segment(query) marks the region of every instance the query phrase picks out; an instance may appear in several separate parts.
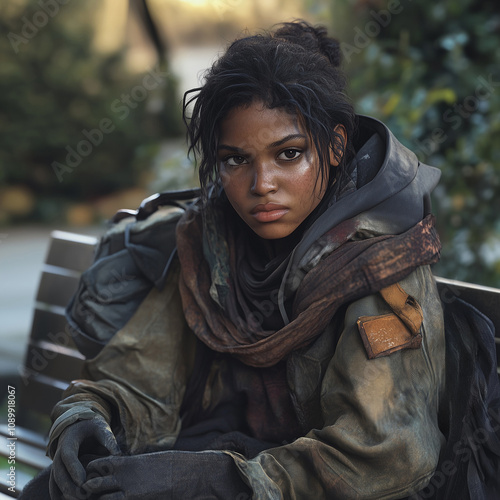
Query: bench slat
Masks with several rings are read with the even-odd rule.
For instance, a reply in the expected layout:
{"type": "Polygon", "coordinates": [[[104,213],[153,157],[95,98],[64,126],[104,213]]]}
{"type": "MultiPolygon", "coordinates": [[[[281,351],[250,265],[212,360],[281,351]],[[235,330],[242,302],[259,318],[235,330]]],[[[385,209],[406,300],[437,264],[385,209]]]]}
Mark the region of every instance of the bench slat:
{"type": "Polygon", "coordinates": [[[495,327],[495,347],[497,362],[497,372],[500,378],[500,289],[494,288],[437,277],[436,278],[439,294],[442,302],[447,303],[459,298],[471,304],[488,317],[493,323],[495,327]]]}
{"type": "Polygon", "coordinates": [[[24,487],[24,484],[20,485],[18,478],[16,473],[16,491],[17,492],[13,493],[7,489],[11,486],[7,483],[7,479],[6,474],[8,470],[4,471],[0,469],[1,473],[0,478],[0,500],[9,500],[12,498],[17,498],[21,490],[20,486],[24,487]]]}
{"type": "Polygon", "coordinates": [[[84,359],[83,355],[76,350],[43,341],[30,342],[26,353],[25,368],[27,371],[28,377],[27,381],[29,381],[29,374],[35,375],[39,374],[56,379],[69,382],[80,377],[81,369],[83,365],[84,359]]]}
{"type": "Polygon", "coordinates": [[[500,289],[493,288],[484,286],[436,277],[440,298],[445,303],[453,300],[459,298],[471,304],[488,317],[496,327],[495,336],[500,339],[500,289]]]}
{"type": "MultiPolygon", "coordinates": [[[[45,455],[45,450],[28,444],[21,441],[15,441],[15,456],[16,464],[19,463],[25,464],[36,469],[40,469],[48,466],[52,462],[50,458],[45,455]]],[[[0,436],[1,447],[0,456],[7,457],[9,456],[9,449],[7,446],[8,441],[6,437],[0,436]]],[[[16,475],[17,477],[18,467],[16,467],[16,475]]]]}
{"type": "Polygon", "coordinates": [[[12,498],[16,498],[17,496],[17,494],[11,494],[7,489],[7,485],[0,482],[0,500],[9,500],[12,498]]]}
{"type": "Polygon", "coordinates": [[[42,376],[35,376],[31,375],[29,378],[29,382],[23,389],[20,400],[24,407],[23,414],[20,414],[20,425],[35,429],[39,432],[45,433],[49,431],[50,423],[48,417],[45,419],[48,421],[42,421],[41,415],[48,416],[57,402],[60,401],[62,393],[69,383],[42,376]]]}
{"type": "MultiPolygon", "coordinates": [[[[39,434],[29,429],[22,427],[16,425],[15,430],[15,435],[18,439],[20,441],[41,449],[45,449],[47,443],[47,439],[39,434]]],[[[6,437],[10,436],[8,427],[5,423],[0,426],[0,435],[6,437]]]]}
{"type": "Polygon", "coordinates": [[[71,297],[77,290],[79,279],[75,276],[69,276],[54,272],[54,268],[51,268],[51,271],[43,271],[36,300],[43,303],[51,304],[62,307],[66,307],[71,297]]]}
{"type": "MultiPolygon", "coordinates": [[[[11,485],[9,484],[7,475],[8,469],[0,468],[0,499],[6,499],[17,498],[25,486],[41,469],[38,465],[33,466],[27,463],[22,462],[25,467],[22,469],[16,467],[15,486],[15,491],[14,493],[8,489],[11,485]],[[27,471],[28,466],[31,471],[31,473],[27,471]]],[[[30,456],[30,449],[24,449],[21,453],[23,457],[26,456],[30,456]]],[[[41,459],[43,462],[43,468],[47,466],[47,461],[48,457],[44,457],[41,459]]],[[[21,461],[16,462],[21,464],[21,461]]]]}
{"type": "Polygon", "coordinates": [[[62,267],[81,272],[85,270],[92,264],[94,255],[95,247],[97,243],[97,238],[90,236],[86,236],[60,231],[54,231],[51,233],[52,241],[45,262],[48,264],[62,267]]]}
{"type": "Polygon", "coordinates": [[[76,349],[71,333],[71,329],[67,323],[64,313],[54,310],[47,310],[36,307],[34,311],[34,314],[31,333],[31,340],[36,342],[47,339],[56,344],[76,349]]]}

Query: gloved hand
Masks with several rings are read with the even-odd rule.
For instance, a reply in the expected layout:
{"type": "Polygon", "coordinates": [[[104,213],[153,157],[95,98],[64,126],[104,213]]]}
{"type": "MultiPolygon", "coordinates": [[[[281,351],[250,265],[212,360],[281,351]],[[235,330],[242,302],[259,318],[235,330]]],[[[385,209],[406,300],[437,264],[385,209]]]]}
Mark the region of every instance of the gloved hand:
{"type": "Polygon", "coordinates": [[[90,419],[77,421],[64,429],[59,437],[56,451],[54,455],[49,485],[51,500],[61,499],[66,500],[89,498],[81,487],[87,478],[85,467],[90,458],[119,454],[120,450],[111,429],[103,417],[97,416],[90,419]]]}
{"type": "Polygon", "coordinates": [[[248,500],[252,492],[240,477],[233,460],[229,455],[219,452],[202,452],[162,451],[131,456],[112,456],[91,461],[87,467],[87,480],[82,487],[90,497],[102,500],[156,500],[166,498],[208,498],[248,500]]]}

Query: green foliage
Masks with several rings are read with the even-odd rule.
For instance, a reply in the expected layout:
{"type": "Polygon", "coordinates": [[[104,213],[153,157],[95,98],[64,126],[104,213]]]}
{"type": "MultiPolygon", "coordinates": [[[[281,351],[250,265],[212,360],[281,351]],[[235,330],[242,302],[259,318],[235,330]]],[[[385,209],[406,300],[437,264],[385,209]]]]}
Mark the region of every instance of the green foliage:
{"type": "Polygon", "coordinates": [[[95,13],[100,4],[96,0],[61,2],[54,0],[30,0],[15,6],[7,2],[0,6],[0,52],[2,59],[0,68],[0,186],[24,185],[36,196],[35,212],[27,215],[40,219],[52,220],[65,200],[87,201],[123,188],[136,185],[142,172],[148,168],[157,143],[164,137],[180,134],[180,106],[176,93],[176,81],[165,68],[152,68],[152,74],[139,75],[130,71],[125,63],[124,53],[102,54],[93,48],[95,13]],[[49,4],[53,4],[52,11],[43,9],[49,4]]]}
{"type": "Polygon", "coordinates": [[[332,21],[341,41],[351,85],[351,93],[359,113],[372,115],[384,121],[400,140],[417,154],[420,160],[440,168],[442,172],[441,182],[434,196],[434,207],[443,244],[442,259],[435,272],[448,277],[500,287],[500,77],[500,9],[497,3],[462,0],[441,2],[404,0],[356,1],[335,2],[332,21]]]}

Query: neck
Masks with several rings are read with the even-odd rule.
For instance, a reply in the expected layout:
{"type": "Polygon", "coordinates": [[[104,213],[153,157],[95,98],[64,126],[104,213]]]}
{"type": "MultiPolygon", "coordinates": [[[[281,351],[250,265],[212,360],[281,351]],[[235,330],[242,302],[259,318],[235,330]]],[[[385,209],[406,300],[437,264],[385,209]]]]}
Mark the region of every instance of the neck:
{"type": "Polygon", "coordinates": [[[255,243],[259,244],[268,260],[271,260],[279,256],[285,256],[289,254],[299,242],[302,235],[302,231],[298,231],[299,227],[294,232],[284,238],[274,239],[263,239],[256,236],[257,242],[255,243]]]}

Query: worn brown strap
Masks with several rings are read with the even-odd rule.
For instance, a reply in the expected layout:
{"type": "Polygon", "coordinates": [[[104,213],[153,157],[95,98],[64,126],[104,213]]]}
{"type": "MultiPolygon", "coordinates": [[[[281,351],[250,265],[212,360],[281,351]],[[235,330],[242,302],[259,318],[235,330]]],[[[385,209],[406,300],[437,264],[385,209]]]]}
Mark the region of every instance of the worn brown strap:
{"type": "Polygon", "coordinates": [[[417,301],[413,297],[406,293],[400,285],[397,283],[396,283],[379,291],[385,301],[410,330],[413,335],[419,333],[423,320],[423,313],[421,308],[417,301]]]}

